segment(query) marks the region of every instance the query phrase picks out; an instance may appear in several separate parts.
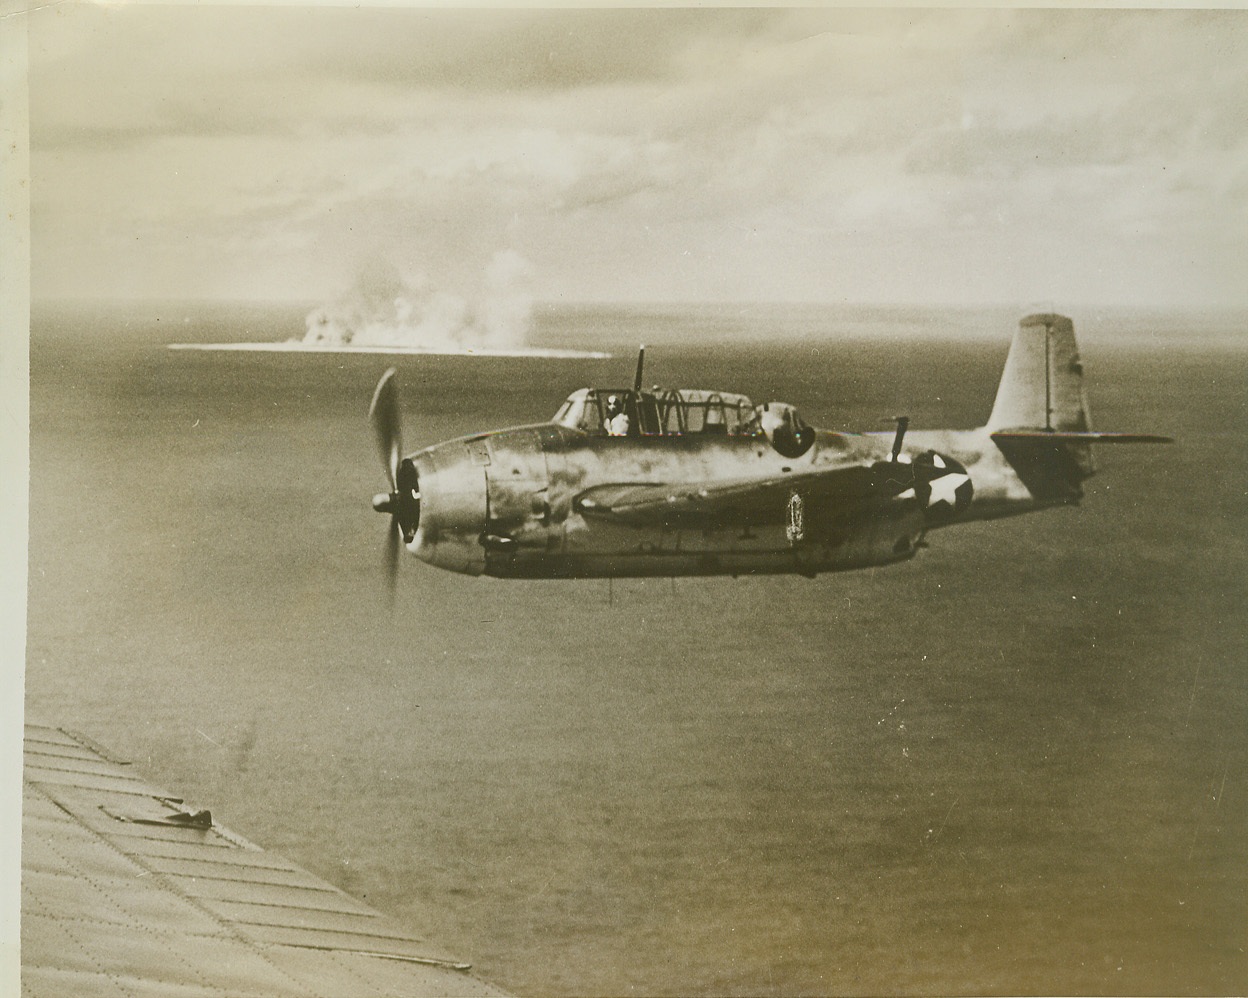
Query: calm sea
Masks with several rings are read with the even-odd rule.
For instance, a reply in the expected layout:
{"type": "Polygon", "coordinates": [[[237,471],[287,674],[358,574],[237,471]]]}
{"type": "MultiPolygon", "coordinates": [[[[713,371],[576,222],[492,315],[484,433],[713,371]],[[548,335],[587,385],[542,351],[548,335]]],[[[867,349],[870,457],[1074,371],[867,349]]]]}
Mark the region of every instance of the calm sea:
{"type": "MultiPolygon", "coordinates": [[[[1225,316],[1075,315],[1097,427],[1175,433],[1175,448],[1107,448],[1084,507],[941,532],[910,564],[826,577],[545,583],[461,578],[406,559],[392,611],[383,595],[383,521],[368,505],[383,482],[364,413],[384,358],[168,352],[168,341],[275,340],[302,335],[304,307],[77,305],[36,308],[32,338],[31,565],[26,706],[34,715],[87,733],[232,826],[411,925],[503,987],[531,994],[1241,994],[1248,990],[1248,567],[1247,329],[1225,316]]],[[[916,427],[977,425],[986,417],[1017,314],[817,308],[547,308],[534,342],[619,350],[612,361],[400,359],[408,449],[464,433],[546,418],[581,384],[630,382],[635,344],[649,343],[646,382],[722,388],[795,403],[813,423],[876,430],[903,411],[916,427]]]]}

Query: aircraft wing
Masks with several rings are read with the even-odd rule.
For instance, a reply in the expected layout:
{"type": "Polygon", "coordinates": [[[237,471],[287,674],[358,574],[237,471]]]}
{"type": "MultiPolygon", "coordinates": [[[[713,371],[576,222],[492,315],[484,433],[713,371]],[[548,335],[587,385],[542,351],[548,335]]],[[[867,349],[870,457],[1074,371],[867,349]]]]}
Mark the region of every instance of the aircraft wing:
{"type": "Polygon", "coordinates": [[[1018,430],[997,430],[990,435],[994,441],[1003,441],[1019,440],[1076,443],[1135,443],[1162,444],[1175,443],[1174,438],[1162,435],[1124,432],[1072,431],[1061,431],[1029,429],[1018,430]]]}
{"type": "Polygon", "coordinates": [[[465,972],[466,967],[340,890],[216,823],[211,815],[147,785],[127,767],[83,737],[56,727],[27,723],[24,744],[21,939],[23,996],[136,994],[254,998],[375,995],[499,995],[503,993],[465,972]]]}
{"type": "Polygon", "coordinates": [[[585,516],[631,525],[694,526],[752,526],[785,522],[789,497],[798,491],[806,502],[833,503],[846,510],[892,499],[914,486],[914,469],[912,464],[883,461],[872,464],[834,467],[768,477],[716,482],[670,484],[656,483],[634,484],[630,483],[606,484],[588,489],[574,497],[574,509],[585,516]]]}

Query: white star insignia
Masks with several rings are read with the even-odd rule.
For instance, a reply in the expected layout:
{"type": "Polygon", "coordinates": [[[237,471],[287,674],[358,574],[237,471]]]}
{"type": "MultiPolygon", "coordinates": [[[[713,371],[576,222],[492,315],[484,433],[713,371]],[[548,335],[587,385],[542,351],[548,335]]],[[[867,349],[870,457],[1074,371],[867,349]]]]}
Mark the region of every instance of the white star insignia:
{"type": "Polygon", "coordinates": [[[929,508],[940,502],[946,502],[951,507],[956,507],[956,491],[963,484],[969,481],[969,476],[961,473],[950,473],[933,480],[930,484],[930,493],[927,504],[929,508]]]}

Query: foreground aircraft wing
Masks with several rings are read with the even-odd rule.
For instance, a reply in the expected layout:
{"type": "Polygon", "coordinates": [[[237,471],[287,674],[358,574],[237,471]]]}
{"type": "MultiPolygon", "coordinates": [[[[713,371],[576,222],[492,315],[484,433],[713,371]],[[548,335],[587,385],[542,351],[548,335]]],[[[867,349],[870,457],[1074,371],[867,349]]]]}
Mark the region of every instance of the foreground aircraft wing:
{"type": "Polygon", "coordinates": [[[1174,443],[1174,438],[1162,435],[1124,432],[1074,431],[1062,431],[1039,429],[1020,429],[994,431],[991,436],[994,441],[1026,440],[1032,441],[1037,440],[1058,443],[1062,442],[1079,443],[1138,443],[1161,444],[1174,443]]]}
{"type": "Polygon", "coordinates": [[[313,996],[499,995],[503,993],[463,971],[467,968],[336,888],[216,823],[211,815],[144,783],[130,768],[84,738],[53,726],[26,724],[24,748],[21,935],[22,995],[43,996],[126,994],[271,998],[313,996]]]}
{"type": "Polygon", "coordinates": [[[822,469],[770,477],[708,483],[660,484],[606,484],[589,489],[574,497],[574,509],[585,516],[631,525],[750,526],[785,522],[789,497],[799,491],[805,501],[838,503],[848,510],[877,501],[889,501],[914,486],[914,465],[882,461],[874,464],[822,469]]]}

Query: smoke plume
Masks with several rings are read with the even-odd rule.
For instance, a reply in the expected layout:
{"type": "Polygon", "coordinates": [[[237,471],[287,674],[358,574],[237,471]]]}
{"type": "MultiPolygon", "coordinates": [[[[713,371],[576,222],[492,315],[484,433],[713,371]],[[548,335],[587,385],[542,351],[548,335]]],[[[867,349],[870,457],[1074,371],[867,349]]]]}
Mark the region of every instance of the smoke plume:
{"type": "Polygon", "coordinates": [[[521,255],[510,249],[497,252],[484,270],[479,294],[475,303],[448,291],[432,288],[425,280],[407,281],[390,262],[376,262],[361,272],[354,287],[338,301],[315,309],[307,315],[303,344],[323,346],[385,346],[440,351],[455,351],[479,348],[503,349],[524,347],[532,324],[531,267],[521,255]]]}

